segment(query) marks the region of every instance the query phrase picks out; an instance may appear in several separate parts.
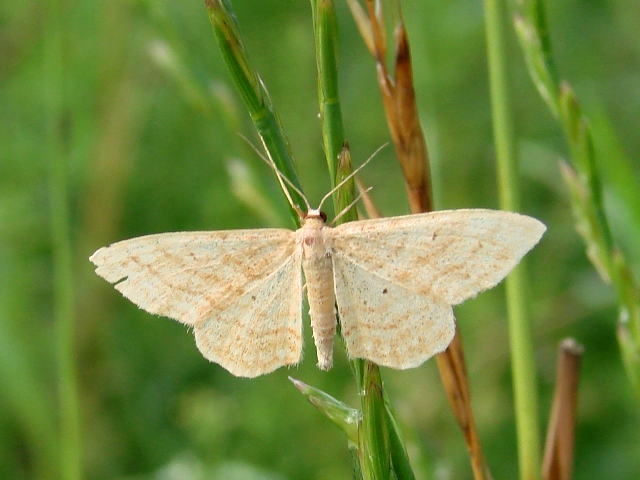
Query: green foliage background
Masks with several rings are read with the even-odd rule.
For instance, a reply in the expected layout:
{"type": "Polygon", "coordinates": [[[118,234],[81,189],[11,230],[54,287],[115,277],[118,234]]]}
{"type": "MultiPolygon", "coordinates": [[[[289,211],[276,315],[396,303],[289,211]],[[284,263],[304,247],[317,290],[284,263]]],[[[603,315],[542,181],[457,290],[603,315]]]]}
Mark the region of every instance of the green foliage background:
{"type": "MultiPolygon", "coordinates": [[[[202,2],[171,2],[164,0],[69,0],[63,4],[63,116],[59,121],[68,162],[83,457],[85,478],[349,479],[349,462],[342,433],[308,405],[286,378],[290,374],[356,406],[357,395],[344,352],[338,346],[336,366],[330,373],[318,372],[307,326],[306,358],[300,367],[252,380],[237,379],[202,358],[184,326],[139,311],[94,274],[87,257],[100,246],[125,238],[164,231],[291,226],[281,194],[272,174],[235,133],[253,134],[223,65],[202,2]],[[244,166],[248,176],[230,175],[244,166]]],[[[0,478],[55,478],[58,447],[49,190],[50,153],[44,140],[47,79],[42,68],[52,2],[5,2],[0,2],[0,478]]],[[[541,407],[541,429],[546,423],[554,379],[556,347],[560,339],[571,335],[585,346],[579,401],[575,477],[585,479],[640,477],[640,420],[638,402],[623,372],[615,336],[616,300],[585,259],[583,244],[576,233],[557,162],[567,154],[562,135],[531,83],[511,33],[515,118],[521,158],[523,211],[548,224],[548,234],[528,258],[541,407]]],[[[405,1],[403,7],[412,50],[418,99],[433,164],[437,208],[497,207],[482,8],[478,2],[405,1]]],[[[640,90],[640,10],[634,0],[561,2],[547,4],[552,41],[562,76],[571,82],[591,118],[615,237],[639,274],[640,212],[628,210],[616,180],[616,152],[624,151],[638,174],[640,90]]],[[[245,1],[233,2],[253,62],[266,83],[293,146],[301,179],[313,205],[328,189],[317,110],[316,72],[310,7],[307,2],[245,1]]],[[[503,291],[500,287],[456,309],[465,344],[478,426],[494,478],[516,478],[517,465],[503,291]]],[[[451,414],[433,361],[417,369],[403,372],[384,370],[382,374],[406,435],[416,472],[429,479],[472,478],[462,437],[451,414]]],[[[338,2],[341,38],[340,67],[345,128],[354,159],[363,160],[388,138],[372,62],[356,31],[345,4],[338,2]]],[[[389,146],[362,174],[386,216],[407,213],[401,174],[389,146]]]]}

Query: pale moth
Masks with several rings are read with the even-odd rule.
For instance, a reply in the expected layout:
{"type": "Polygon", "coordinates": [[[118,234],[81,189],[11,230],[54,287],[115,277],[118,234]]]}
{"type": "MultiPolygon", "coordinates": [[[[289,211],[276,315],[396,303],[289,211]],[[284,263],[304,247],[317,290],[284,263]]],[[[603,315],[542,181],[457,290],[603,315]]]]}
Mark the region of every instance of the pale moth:
{"type": "Polygon", "coordinates": [[[448,346],[456,331],[452,307],[499,283],[531,248],[537,244],[546,229],[537,219],[510,212],[479,209],[453,210],[350,222],[333,228],[326,225],[326,216],[320,210],[330,191],[315,210],[308,207],[298,230],[268,228],[247,230],[163,233],[121,241],[97,250],[90,258],[99,274],[136,305],[150,313],[170,317],[194,328],[197,346],[204,357],[239,377],[254,377],[299,363],[302,357],[302,317],[303,271],[319,368],[327,371],[332,365],[337,310],[349,357],[367,359],[380,365],[400,369],[416,367],[448,346]]]}

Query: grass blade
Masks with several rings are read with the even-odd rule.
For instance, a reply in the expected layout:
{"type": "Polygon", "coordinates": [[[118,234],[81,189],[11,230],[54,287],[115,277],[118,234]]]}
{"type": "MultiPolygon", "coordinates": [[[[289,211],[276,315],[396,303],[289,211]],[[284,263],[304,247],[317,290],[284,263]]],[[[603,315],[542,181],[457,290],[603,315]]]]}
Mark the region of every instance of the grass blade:
{"type": "Polygon", "coordinates": [[[360,420],[360,411],[352,408],[323,391],[291,377],[288,378],[300,392],[307,397],[310,403],[328,418],[345,433],[349,442],[357,445],[358,439],[358,432],[360,420]]]}

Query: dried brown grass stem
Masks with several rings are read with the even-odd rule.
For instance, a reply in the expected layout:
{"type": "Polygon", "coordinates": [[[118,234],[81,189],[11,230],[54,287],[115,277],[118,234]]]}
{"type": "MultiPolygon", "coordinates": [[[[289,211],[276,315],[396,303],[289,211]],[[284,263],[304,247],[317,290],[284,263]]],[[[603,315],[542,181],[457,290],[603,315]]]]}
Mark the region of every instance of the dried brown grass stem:
{"type": "MultiPolygon", "coordinates": [[[[378,80],[389,128],[405,180],[408,197],[412,213],[432,212],[433,206],[428,150],[420,122],[415,94],[409,41],[402,18],[402,14],[398,3],[394,36],[395,40],[394,63],[394,79],[386,65],[387,46],[383,13],[380,2],[373,0],[366,0],[368,18],[364,15],[364,11],[356,0],[349,0],[349,5],[362,36],[375,61],[378,80]]],[[[441,377],[452,409],[466,440],[475,480],[491,479],[482,451],[471,406],[469,382],[465,364],[463,347],[459,332],[456,332],[454,339],[446,351],[436,356],[441,377]]]]}
{"type": "Polygon", "coordinates": [[[572,477],[574,444],[576,417],[577,393],[581,359],[583,348],[572,339],[564,339],[560,346],[557,369],[557,378],[553,402],[549,421],[542,472],[544,480],[568,480],[572,477]]]}

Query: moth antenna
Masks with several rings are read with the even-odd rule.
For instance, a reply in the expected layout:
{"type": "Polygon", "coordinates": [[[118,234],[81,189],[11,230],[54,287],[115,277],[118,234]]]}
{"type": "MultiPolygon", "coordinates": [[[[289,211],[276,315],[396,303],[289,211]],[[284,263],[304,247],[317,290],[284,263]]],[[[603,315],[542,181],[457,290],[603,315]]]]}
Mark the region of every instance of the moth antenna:
{"type": "Polygon", "coordinates": [[[338,219],[348,211],[365,195],[370,191],[374,188],[373,187],[369,187],[365,190],[360,192],[358,196],[352,202],[336,215],[330,223],[330,226],[333,226],[338,219]]]}
{"type": "Polygon", "coordinates": [[[238,134],[250,147],[259,157],[263,161],[275,172],[279,183],[290,205],[296,212],[300,218],[303,218],[303,213],[297,204],[296,205],[284,183],[289,186],[304,200],[307,212],[311,209],[310,205],[306,197],[301,190],[297,187],[285,176],[278,169],[270,154],[262,137],[260,138],[268,158],[268,160],[243,134],[239,133],[238,134]]]}
{"type": "MultiPolygon", "coordinates": [[[[373,152],[371,156],[357,168],[348,175],[332,189],[322,198],[318,207],[318,210],[321,210],[322,206],[327,199],[347,182],[351,179],[371,161],[377,154],[381,150],[389,144],[386,142],[373,152]]],[[[359,199],[363,195],[359,195],[358,198],[359,199]]],[[[347,208],[350,208],[354,202],[347,208]]],[[[341,214],[345,213],[343,211],[341,214]]]]}

